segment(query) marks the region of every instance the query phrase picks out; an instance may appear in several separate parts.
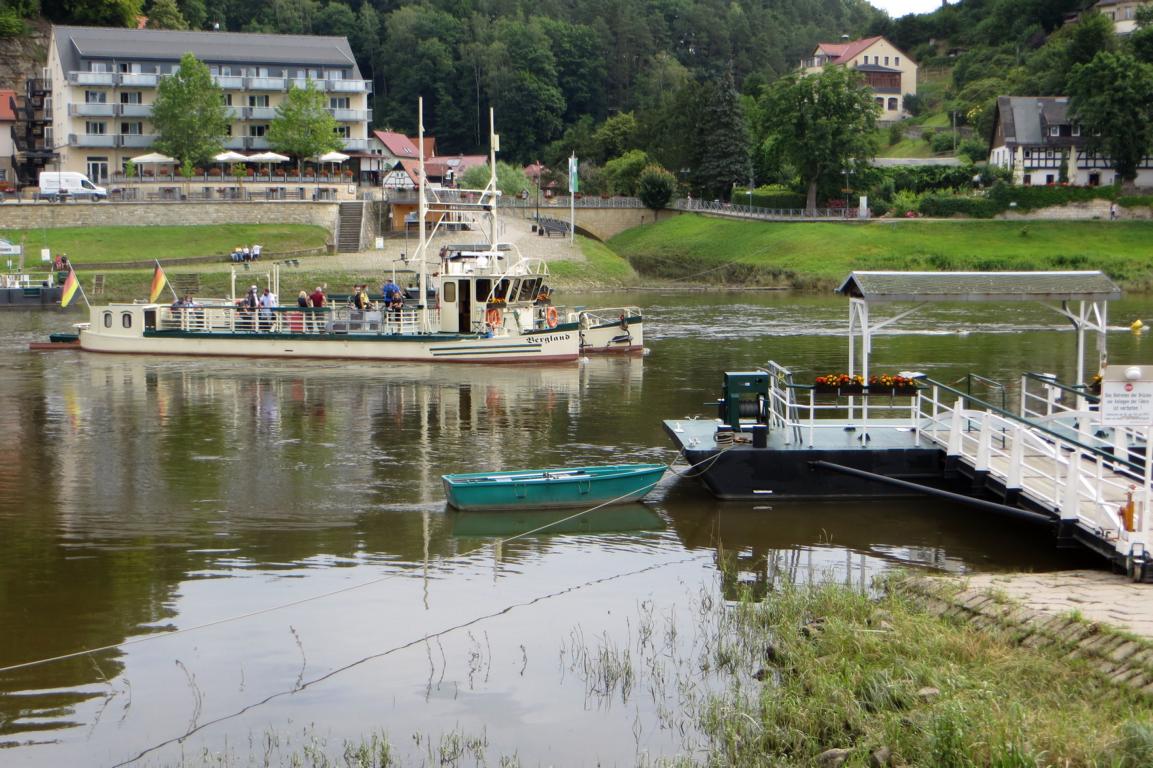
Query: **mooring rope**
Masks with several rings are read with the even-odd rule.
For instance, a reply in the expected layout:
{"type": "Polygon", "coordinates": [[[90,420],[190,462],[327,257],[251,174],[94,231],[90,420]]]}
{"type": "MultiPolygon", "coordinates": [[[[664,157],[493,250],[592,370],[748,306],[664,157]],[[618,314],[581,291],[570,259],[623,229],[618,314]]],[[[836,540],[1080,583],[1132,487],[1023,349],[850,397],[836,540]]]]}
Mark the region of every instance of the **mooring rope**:
{"type": "MultiPolygon", "coordinates": [[[[378,584],[406,574],[392,573],[357,584],[272,606],[205,622],[197,625],[129,639],[120,642],[0,667],[0,674],[87,656],[186,634],[279,611],[328,598],[378,584]]],[[[553,527],[614,504],[636,493],[635,491],[603,502],[565,517],[508,537],[490,542],[488,546],[496,548],[525,537],[544,532],[553,527]]],[[[683,450],[673,461],[665,465],[666,470],[682,477],[695,477],[695,474],[677,472],[673,467],[683,455],[683,450]]],[[[689,466],[692,471],[703,465],[707,469],[729,446],[703,462],[689,466]]],[[[460,554],[441,561],[446,564],[465,559],[466,555],[460,554]]],[[[660,482],[659,478],[650,484],[642,487],[646,494],[660,482]]]]}

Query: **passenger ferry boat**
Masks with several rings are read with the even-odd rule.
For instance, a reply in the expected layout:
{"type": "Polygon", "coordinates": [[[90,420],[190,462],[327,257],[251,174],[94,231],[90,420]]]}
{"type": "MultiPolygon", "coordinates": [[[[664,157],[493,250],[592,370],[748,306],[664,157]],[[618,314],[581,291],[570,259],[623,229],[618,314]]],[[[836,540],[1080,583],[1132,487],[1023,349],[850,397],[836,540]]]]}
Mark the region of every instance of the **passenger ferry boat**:
{"type": "MultiPolygon", "coordinates": [[[[498,138],[493,131],[490,135],[490,181],[483,191],[431,189],[426,185],[422,159],[419,177],[419,214],[420,246],[415,256],[419,277],[415,297],[406,298],[403,308],[360,310],[338,306],[309,309],[294,306],[252,310],[237,305],[235,299],[198,302],[193,306],[129,303],[92,307],[89,322],[78,325],[81,350],[118,353],[420,361],[521,363],[575,361],[582,352],[643,351],[643,319],[640,308],[568,309],[554,305],[545,261],[521,256],[514,245],[496,242],[498,193],[495,173],[498,138]],[[489,230],[485,244],[444,246],[436,255],[429,244],[441,226],[466,216],[487,219],[489,230]]],[[[270,280],[273,294],[279,293],[279,270],[274,266],[270,280]]],[[[418,134],[423,138],[422,117],[418,134]]]]}

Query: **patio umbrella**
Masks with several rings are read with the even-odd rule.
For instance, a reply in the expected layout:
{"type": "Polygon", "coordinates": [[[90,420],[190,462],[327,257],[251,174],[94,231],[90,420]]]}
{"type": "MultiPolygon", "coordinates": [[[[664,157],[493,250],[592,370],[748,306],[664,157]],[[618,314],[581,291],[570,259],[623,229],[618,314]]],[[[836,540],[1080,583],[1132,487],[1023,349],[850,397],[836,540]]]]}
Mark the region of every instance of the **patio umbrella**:
{"type": "Polygon", "coordinates": [[[242,162],[249,160],[248,156],[242,154],[234,151],[229,150],[213,156],[213,160],[222,164],[226,164],[242,162]]]}
{"type": "Polygon", "coordinates": [[[171,164],[175,166],[177,162],[175,158],[159,153],[153,152],[129,159],[138,167],[147,164],[155,165],[164,164],[171,164]]]}
{"type": "Polygon", "coordinates": [[[290,161],[289,157],[273,152],[261,152],[247,157],[248,162],[265,163],[270,164],[290,161]]]}
{"type": "Polygon", "coordinates": [[[343,153],[335,151],[332,151],[319,156],[317,160],[322,163],[333,163],[334,165],[338,163],[343,163],[349,159],[349,156],[343,153]]]}

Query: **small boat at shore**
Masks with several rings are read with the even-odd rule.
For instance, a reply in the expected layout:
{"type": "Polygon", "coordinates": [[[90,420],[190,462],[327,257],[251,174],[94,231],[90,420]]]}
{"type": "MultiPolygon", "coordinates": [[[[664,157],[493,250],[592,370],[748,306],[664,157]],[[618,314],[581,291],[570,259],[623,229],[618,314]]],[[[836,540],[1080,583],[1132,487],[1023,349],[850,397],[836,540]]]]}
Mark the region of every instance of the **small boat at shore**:
{"type": "Polygon", "coordinates": [[[566,468],[533,469],[474,473],[448,474],[442,476],[448,505],[463,511],[584,508],[638,501],[655,487],[668,468],[662,464],[629,464],[566,468]]]}

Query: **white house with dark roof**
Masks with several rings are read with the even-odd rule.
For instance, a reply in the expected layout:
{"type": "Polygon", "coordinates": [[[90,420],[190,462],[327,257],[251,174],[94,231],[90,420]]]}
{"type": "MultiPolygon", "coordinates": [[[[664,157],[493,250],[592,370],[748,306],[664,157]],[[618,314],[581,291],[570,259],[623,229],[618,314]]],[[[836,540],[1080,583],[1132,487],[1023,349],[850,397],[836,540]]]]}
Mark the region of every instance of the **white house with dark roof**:
{"type": "Polygon", "coordinates": [[[853,68],[862,74],[866,82],[873,91],[875,100],[881,109],[880,121],[891,122],[902,119],[908,115],[905,103],[905,96],[916,96],[918,67],[915,61],[883,37],[876,36],[852,41],[843,41],[839,43],[819,43],[809,57],[801,62],[801,67],[806,74],[815,74],[826,66],[844,66],[853,68]]]}
{"type": "Polygon", "coordinates": [[[46,113],[44,144],[59,154],[59,170],[86,172],[97,183],[105,181],[132,157],[148,153],[157,136],[149,119],[159,81],[179,67],[180,56],[189,51],[207,65],[221,89],[231,118],[225,148],[244,153],[268,150],[267,128],[288,91],[312,79],[323,93],[348,153],[368,150],[371,82],[363,78],[345,37],[55,26],[52,33],[44,76],[50,87],[50,106],[46,113]]]}
{"type": "MultiPolygon", "coordinates": [[[[1040,185],[1066,183],[1081,186],[1111,185],[1117,180],[1110,158],[1087,150],[1081,127],[1071,116],[1068,97],[1022,97],[1000,96],[997,101],[989,161],[990,166],[1011,169],[1014,183],[1022,185],[1040,185]]],[[[1153,186],[1153,158],[1146,156],[1139,167],[1136,185],[1143,187],[1153,186]]]]}

